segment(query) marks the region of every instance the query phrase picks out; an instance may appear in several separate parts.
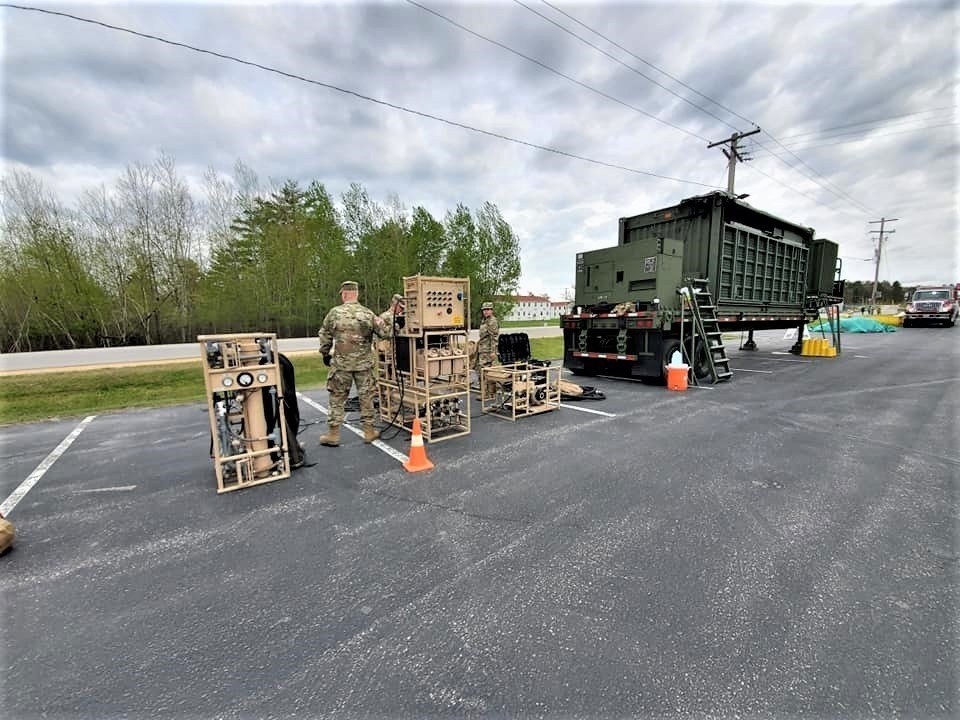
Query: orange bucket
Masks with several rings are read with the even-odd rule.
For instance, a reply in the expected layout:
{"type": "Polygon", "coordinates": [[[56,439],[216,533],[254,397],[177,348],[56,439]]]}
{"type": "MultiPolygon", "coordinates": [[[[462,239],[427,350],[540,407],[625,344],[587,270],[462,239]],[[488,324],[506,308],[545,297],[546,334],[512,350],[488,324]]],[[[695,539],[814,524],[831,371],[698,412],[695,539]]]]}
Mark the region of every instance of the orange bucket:
{"type": "Polygon", "coordinates": [[[667,365],[667,386],[668,390],[677,391],[686,391],[688,384],[688,374],[689,366],[685,365],[667,365]]]}

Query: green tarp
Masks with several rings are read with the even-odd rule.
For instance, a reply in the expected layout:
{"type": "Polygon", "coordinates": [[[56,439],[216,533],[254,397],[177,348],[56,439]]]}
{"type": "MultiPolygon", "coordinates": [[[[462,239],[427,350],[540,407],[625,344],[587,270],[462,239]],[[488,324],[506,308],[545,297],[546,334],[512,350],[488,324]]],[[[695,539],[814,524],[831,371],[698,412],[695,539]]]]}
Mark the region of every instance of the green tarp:
{"type": "MultiPolygon", "coordinates": [[[[863,333],[883,333],[896,331],[896,327],[892,325],[888,325],[867,317],[851,317],[847,318],[840,318],[840,332],[863,333]]],[[[833,331],[833,326],[831,321],[824,321],[807,327],[811,333],[818,332],[828,333],[833,331]]]]}

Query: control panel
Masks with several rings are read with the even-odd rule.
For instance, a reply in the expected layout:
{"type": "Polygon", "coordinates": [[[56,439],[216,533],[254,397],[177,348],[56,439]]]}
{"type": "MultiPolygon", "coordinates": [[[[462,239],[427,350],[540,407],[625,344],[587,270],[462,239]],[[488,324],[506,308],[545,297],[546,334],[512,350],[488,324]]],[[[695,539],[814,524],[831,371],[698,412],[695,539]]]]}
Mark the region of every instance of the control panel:
{"type": "Polygon", "coordinates": [[[420,337],[424,331],[448,329],[468,329],[469,317],[469,278],[431,277],[418,275],[404,278],[405,313],[405,327],[400,331],[399,335],[420,337]]]}

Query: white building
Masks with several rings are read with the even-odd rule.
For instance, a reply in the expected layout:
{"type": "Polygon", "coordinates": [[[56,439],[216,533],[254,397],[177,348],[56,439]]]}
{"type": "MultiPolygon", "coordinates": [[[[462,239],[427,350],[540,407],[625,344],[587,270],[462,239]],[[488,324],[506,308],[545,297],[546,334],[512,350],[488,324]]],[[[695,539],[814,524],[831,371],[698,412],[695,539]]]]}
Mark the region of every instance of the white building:
{"type": "Polygon", "coordinates": [[[532,322],[556,319],[570,310],[571,303],[567,301],[551,301],[548,296],[529,295],[516,296],[510,299],[514,307],[504,319],[506,321],[528,321],[532,322]]]}

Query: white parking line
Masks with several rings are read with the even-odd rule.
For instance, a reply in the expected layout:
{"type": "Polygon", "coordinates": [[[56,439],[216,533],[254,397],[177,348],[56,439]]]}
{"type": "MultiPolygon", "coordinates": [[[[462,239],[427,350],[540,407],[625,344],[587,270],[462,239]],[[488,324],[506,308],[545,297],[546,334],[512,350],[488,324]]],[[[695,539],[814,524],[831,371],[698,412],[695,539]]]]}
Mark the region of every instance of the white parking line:
{"type": "Polygon", "coordinates": [[[760,370],[741,368],[729,368],[735,372],[751,372],[769,374],[773,374],[774,371],[764,370],[760,370]]]}
{"type": "Polygon", "coordinates": [[[96,416],[92,415],[85,418],[77,426],[0,505],[0,513],[6,518],[19,502],[42,477],[53,464],[69,447],[83,430],[96,416]]]}
{"type": "Polygon", "coordinates": [[[137,485],[126,485],[124,486],[118,486],[99,488],[86,489],[75,491],[79,494],[86,493],[115,492],[136,490],[137,485]]]}
{"type": "Polygon", "coordinates": [[[576,406],[564,403],[560,403],[560,407],[564,409],[569,409],[576,410],[582,412],[594,414],[609,417],[616,417],[616,415],[608,412],[581,407],[576,406]]]}
{"type": "MultiPolygon", "coordinates": [[[[394,458],[403,463],[408,462],[408,456],[386,444],[380,440],[375,440],[372,445],[394,458]]],[[[319,411],[324,414],[329,414],[328,409],[297,391],[297,396],[302,400],[319,411]]],[[[346,423],[341,426],[361,437],[363,436],[362,430],[346,423]]]]}
{"type": "MultiPolygon", "coordinates": [[[[780,362],[788,362],[803,363],[808,364],[814,362],[811,360],[800,360],[781,358],[765,358],[768,360],[772,360],[780,362]]],[[[788,352],[783,352],[775,351],[770,354],[775,355],[786,355],[793,354],[788,352]]]]}

